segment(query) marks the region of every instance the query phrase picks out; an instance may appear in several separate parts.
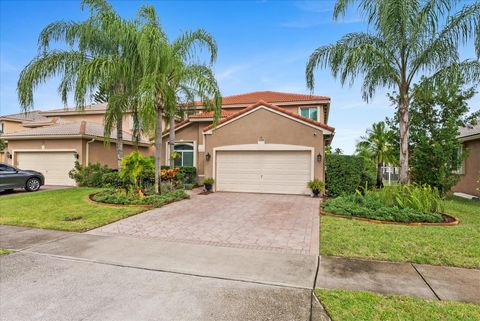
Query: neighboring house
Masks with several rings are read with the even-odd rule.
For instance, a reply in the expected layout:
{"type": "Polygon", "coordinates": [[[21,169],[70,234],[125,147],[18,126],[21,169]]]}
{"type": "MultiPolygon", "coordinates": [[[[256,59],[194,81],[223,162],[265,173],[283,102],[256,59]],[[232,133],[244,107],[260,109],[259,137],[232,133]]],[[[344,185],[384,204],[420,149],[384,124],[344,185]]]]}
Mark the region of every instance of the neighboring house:
{"type": "MultiPolygon", "coordinates": [[[[214,188],[219,191],[309,194],[306,183],[313,178],[324,179],[325,146],[331,143],[335,129],[327,125],[330,107],[330,97],[262,91],[223,97],[221,118],[216,126],[212,127],[213,113],[207,112],[200,102],[189,107],[190,117],[176,125],[175,149],[180,157],[174,160],[177,166],[196,166],[200,183],[204,177],[212,177],[216,180],[214,188]]],[[[109,145],[104,143],[102,124],[106,108],[105,104],[87,106],[83,112],[73,109],[62,109],[4,116],[0,117],[1,137],[7,141],[7,149],[3,152],[5,161],[21,168],[37,170],[45,174],[47,184],[74,185],[68,174],[77,159],[83,165],[97,162],[116,168],[115,143],[115,128],[112,132],[109,145]]],[[[132,117],[126,113],[124,120],[124,133],[125,155],[136,148],[132,140],[132,117]]],[[[162,162],[169,165],[168,130],[163,136],[162,162]]],[[[145,155],[153,155],[154,151],[152,144],[143,139],[137,148],[145,155]]]]}
{"type": "MultiPolygon", "coordinates": [[[[223,97],[221,119],[215,127],[212,126],[213,112],[205,112],[200,103],[195,104],[196,113],[176,126],[176,134],[175,149],[181,156],[174,161],[178,165],[196,166],[200,182],[203,177],[213,177],[215,181],[215,190],[220,191],[272,193],[308,194],[307,182],[314,178],[324,179],[325,146],[331,143],[335,129],[327,125],[330,106],[330,97],[264,91],[232,96],[223,97]]],[[[163,134],[164,164],[169,164],[168,153],[168,131],[163,134]]]]}
{"type": "MultiPolygon", "coordinates": [[[[105,144],[103,121],[106,109],[106,103],[86,106],[84,112],[73,109],[62,109],[15,114],[0,117],[0,137],[7,142],[7,147],[0,155],[0,160],[23,169],[38,170],[46,176],[46,184],[57,185],[75,185],[74,181],[69,178],[68,173],[74,166],[74,162],[78,160],[82,165],[99,162],[116,169],[116,128],[112,130],[109,143],[105,144]]],[[[126,155],[135,149],[132,135],[133,124],[131,114],[125,113],[123,121],[123,130],[124,151],[126,155]]],[[[145,154],[151,154],[151,144],[142,138],[138,145],[138,149],[145,154]]]]}
{"type": "Polygon", "coordinates": [[[459,182],[452,189],[454,192],[463,193],[475,196],[480,197],[480,193],[477,189],[479,185],[478,181],[480,177],[480,122],[478,125],[462,128],[461,129],[458,138],[462,143],[463,149],[468,151],[468,155],[464,162],[458,171],[460,178],[459,182]]]}

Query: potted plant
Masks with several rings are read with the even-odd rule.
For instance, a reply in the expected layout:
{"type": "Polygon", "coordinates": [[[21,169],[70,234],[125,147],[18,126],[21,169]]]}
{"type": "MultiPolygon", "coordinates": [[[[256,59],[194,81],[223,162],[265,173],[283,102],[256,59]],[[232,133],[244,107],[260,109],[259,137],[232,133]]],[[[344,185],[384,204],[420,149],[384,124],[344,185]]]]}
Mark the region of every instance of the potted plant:
{"type": "Polygon", "coordinates": [[[214,179],[212,177],[208,177],[203,180],[203,184],[206,192],[210,192],[212,191],[212,187],[214,183],[214,179]]]}
{"type": "Polygon", "coordinates": [[[325,185],[323,181],[322,181],[317,178],[314,179],[308,182],[307,187],[312,190],[313,196],[314,197],[318,197],[320,193],[324,190],[325,185]]]}

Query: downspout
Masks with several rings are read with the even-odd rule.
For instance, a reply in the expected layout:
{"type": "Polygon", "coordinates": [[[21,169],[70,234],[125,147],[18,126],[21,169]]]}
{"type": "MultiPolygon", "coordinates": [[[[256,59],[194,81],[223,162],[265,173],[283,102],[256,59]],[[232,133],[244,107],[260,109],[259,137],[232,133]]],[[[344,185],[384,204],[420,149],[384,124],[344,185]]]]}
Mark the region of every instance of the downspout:
{"type": "Polygon", "coordinates": [[[92,139],[86,143],[86,162],[85,166],[88,166],[89,164],[89,144],[94,142],[95,140],[95,138],[92,139]]]}

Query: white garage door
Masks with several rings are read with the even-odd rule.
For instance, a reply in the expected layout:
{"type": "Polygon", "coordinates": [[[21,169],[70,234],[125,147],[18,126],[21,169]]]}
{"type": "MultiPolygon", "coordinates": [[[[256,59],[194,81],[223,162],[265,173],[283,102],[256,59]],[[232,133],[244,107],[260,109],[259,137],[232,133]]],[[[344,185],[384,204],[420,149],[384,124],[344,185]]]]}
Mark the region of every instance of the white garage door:
{"type": "Polygon", "coordinates": [[[296,194],[308,194],[309,192],[306,186],[307,182],[311,179],[311,151],[218,151],[216,158],[216,191],[248,192],[269,193],[296,194]]]}
{"type": "Polygon", "coordinates": [[[66,185],[75,186],[75,181],[68,177],[68,173],[74,166],[75,159],[74,152],[16,152],[15,155],[17,162],[17,167],[26,170],[34,170],[42,173],[45,177],[45,185],[66,185]]]}

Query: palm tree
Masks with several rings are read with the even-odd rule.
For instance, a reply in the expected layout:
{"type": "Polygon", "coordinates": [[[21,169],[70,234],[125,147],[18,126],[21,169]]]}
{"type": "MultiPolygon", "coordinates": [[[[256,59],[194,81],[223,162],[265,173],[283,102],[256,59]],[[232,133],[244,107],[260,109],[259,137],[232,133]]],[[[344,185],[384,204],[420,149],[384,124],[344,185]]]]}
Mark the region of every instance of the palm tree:
{"type": "Polygon", "coordinates": [[[357,149],[356,151],[357,155],[364,156],[369,155],[375,161],[377,168],[377,175],[376,184],[377,188],[383,187],[382,170],[382,166],[386,163],[390,163],[395,162],[394,150],[393,150],[391,142],[394,138],[394,134],[391,130],[387,130],[384,121],[372,124],[372,129],[368,129],[365,136],[362,136],[360,141],[357,144],[357,149]]]}
{"type": "Polygon", "coordinates": [[[435,72],[450,67],[461,68],[466,78],[473,80],[480,74],[478,61],[469,62],[462,64],[459,60],[458,45],[475,37],[475,46],[478,60],[480,56],[480,36],[478,32],[480,25],[480,2],[464,5],[457,13],[452,13],[452,8],[459,1],[447,0],[431,0],[427,1],[415,0],[337,0],[334,10],[334,19],[344,15],[348,7],[356,2],[362,15],[368,20],[369,32],[349,33],[333,44],[319,47],[311,54],[306,69],[307,86],[313,91],[314,85],[314,72],[317,67],[329,67],[335,77],[339,77],[342,85],[348,80],[352,84],[357,76],[363,76],[362,92],[364,100],[369,101],[378,87],[395,88],[398,92],[397,108],[400,121],[400,182],[405,183],[409,182],[408,163],[409,115],[410,94],[412,82],[422,74],[435,72]]]}
{"type": "Polygon", "coordinates": [[[33,106],[33,92],[36,87],[47,79],[58,74],[62,75],[59,92],[65,105],[70,92],[74,91],[74,98],[77,109],[83,110],[88,94],[97,91],[96,100],[104,101],[108,103],[105,119],[104,135],[108,143],[114,124],[116,128],[117,165],[120,169],[121,160],[123,156],[123,114],[132,108],[139,79],[139,70],[136,65],[131,52],[136,50],[135,46],[137,33],[135,25],[122,19],[105,0],[85,0],[81,3],[90,9],[90,16],[85,22],[58,21],[50,24],[43,29],[39,37],[39,55],[32,60],[21,72],[17,87],[19,99],[22,109],[28,112],[33,106]],[[50,49],[51,41],[63,41],[70,48],[63,50],[50,49]]]}
{"type": "Polygon", "coordinates": [[[214,109],[218,118],[221,106],[221,96],[212,71],[205,65],[190,64],[190,62],[196,59],[196,49],[206,49],[210,55],[210,64],[216,60],[217,46],[212,36],[202,29],[192,32],[186,32],[171,43],[160,25],[154,6],[145,6],[140,8],[138,15],[140,23],[139,31],[138,52],[140,63],[143,69],[139,93],[140,100],[139,111],[142,122],[146,129],[151,129],[155,131],[155,192],[160,193],[161,175],[160,177],[161,162],[162,128],[164,116],[170,117],[170,145],[173,150],[174,136],[174,118],[178,110],[177,98],[182,89],[190,95],[193,91],[203,101],[207,109],[214,109]]]}

